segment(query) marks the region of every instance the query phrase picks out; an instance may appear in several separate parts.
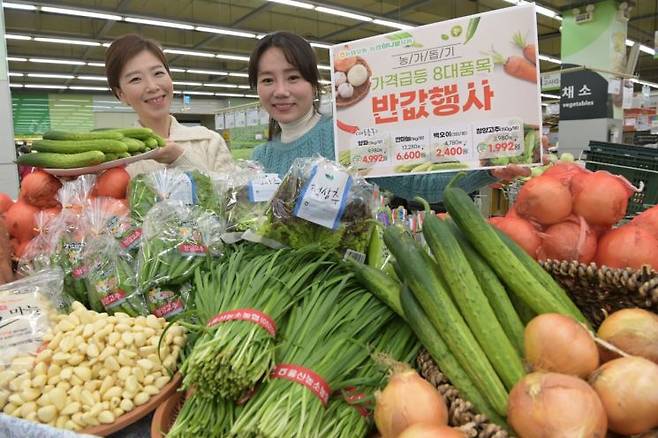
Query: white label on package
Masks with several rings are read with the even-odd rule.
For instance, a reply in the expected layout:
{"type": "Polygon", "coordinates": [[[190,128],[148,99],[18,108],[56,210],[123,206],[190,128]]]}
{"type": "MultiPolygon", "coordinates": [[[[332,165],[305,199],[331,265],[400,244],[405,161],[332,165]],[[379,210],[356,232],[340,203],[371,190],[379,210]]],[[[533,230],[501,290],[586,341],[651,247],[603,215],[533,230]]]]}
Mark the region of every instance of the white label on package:
{"type": "Polygon", "coordinates": [[[410,164],[419,164],[427,160],[428,142],[428,138],[426,132],[422,131],[418,131],[406,130],[407,131],[396,132],[392,135],[393,153],[393,159],[396,166],[410,164]]]}
{"type": "Polygon", "coordinates": [[[3,353],[3,361],[9,361],[12,357],[22,354],[27,354],[36,352],[48,327],[48,309],[49,305],[46,299],[38,299],[33,292],[9,294],[3,291],[0,295],[0,349],[3,353]]]}
{"type": "Polygon", "coordinates": [[[438,128],[434,128],[431,133],[431,162],[438,163],[460,161],[468,161],[473,154],[470,129],[467,125],[450,126],[438,128]]]}
{"type": "Polygon", "coordinates": [[[276,192],[281,182],[280,177],[275,173],[267,173],[256,178],[249,183],[249,189],[248,193],[249,201],[253,203],[270,201],[276,192]]]}
{"type": "Polygon", "coordinates": [[[390,134],[381,132],[375,128],[360,130],[351,138],[351,161],[352,165],[359,169],[375,168],[390,164],[390,154],[391,144],[390,134]]]}
{"type": "Polygon", "coordinates": [[[338,228],[347,200],[347,196],[350,190],[352,182],[351,176],[346,172],[338,170],[330,164],[318,164],[313,167],[310,177],[295,207],[294,215],[311,222],[332,229],[338,228]]]}
{"type": "Polygon", "coordinates": [[[473,125],[472,129],[473,143],[477,145],[477,149],[480,159],[484,159],[506,157],[512,157],[521,155],[524,151],[523,144],[523,123],[518,119],[503,120],[491,121],[473,125]]]}

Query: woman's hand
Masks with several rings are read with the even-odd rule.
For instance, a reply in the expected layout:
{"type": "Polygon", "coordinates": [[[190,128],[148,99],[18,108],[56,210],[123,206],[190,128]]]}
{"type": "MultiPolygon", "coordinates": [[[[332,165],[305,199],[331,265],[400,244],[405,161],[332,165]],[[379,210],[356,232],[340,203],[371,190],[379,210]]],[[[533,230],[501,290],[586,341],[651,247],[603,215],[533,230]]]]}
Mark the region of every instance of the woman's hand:
{"type": "Polygon", "coordinates": [[[525,177],[530,176],[531,172],[530,168],[512,164],[502,168],[491,169],[491,174],[499,180],[504,181],[510,181],[518,177],[525,177]]]}
{"type": "Polygon", "coordinates": [[[176,161],[180,157],[184,151],[183,148],[171,140],[167,139],[165,146],[159,148],[157,153],[151,158],[161,163],[169,165],[176,161]]]}

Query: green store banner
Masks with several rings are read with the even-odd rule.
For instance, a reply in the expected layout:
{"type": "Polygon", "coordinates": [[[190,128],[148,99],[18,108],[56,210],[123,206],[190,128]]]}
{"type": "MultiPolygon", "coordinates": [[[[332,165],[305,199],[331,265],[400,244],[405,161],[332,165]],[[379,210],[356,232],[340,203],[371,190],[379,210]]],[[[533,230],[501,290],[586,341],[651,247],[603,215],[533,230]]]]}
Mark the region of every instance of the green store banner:
{"type": "Polygon", "coordinates": [[[42,134],[51,129],[74,131],[89,131],[94,129],[94,118],[92,106],[93,102],[93,96],[88,95],[20,93],[12,92],[12,102],[14,129],[15,135],[24,135],[42,134]]]}
{"type": "Polygon", "coordinates": [[[541,162],[539,142],[541,123],[541,110],[537,42],[536,11],[533,3],[455,19],[332,46],[331,51],[336,155],[342,164],[351,164],[365,177],[392,176],[411,173],[430,173],[503,166],[510,163],[529,164],[541,162]]]}
{"type": "Polygon", "coordinates": [[[49,99],[48,94],[18,94],[12,93],[12,103],[14,130],[15,136],[28,136],[34,134],[41,134],[50,129],[50,120],[49,99]]]}

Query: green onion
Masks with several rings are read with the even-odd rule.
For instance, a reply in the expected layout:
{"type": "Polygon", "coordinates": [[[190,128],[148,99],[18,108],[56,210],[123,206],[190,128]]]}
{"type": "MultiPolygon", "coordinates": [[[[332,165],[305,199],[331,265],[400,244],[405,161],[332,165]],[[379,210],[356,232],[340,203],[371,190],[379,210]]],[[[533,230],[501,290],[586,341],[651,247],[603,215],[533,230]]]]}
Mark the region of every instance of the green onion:
{"type": "Polygon", "coordinates": [[[194,393],[185,400],[178,414],[174,423],[168,433],[166,434],[167,438],[187,438],[191,437],[202,438],[211,438],[227,436],[233,422],[241,408],[228,400],[202,397],[198,393],[194,393]]]}

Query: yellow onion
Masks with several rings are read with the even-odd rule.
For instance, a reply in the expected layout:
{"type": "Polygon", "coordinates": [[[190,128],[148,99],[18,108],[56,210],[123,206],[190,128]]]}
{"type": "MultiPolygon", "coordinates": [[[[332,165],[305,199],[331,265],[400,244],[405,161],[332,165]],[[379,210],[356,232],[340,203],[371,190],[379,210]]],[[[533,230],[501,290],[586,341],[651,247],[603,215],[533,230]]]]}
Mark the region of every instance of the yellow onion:
{"type": "Polygon", "coordinates": [[[564,374],[535,372],[527,375],[515,385],[510,394],[508,406],[508,422],[520,438],[542,438],[546,437],[557,438],[585,437],[590,438],[606,438],[607,420],[603,406],[596,393],[586,382],[576,377],[564,374]]]}
{"type": "Polygon", "coordinates": [[[467,438],[467,435],[463,431],[447,426],[441,426],[433,424],[417,423],[404,430],[397,438],[467,438]]]}
{"type": "Polygon", "coordinates": [[[524,337],[524,344],[526,359],[535,371],[553,372],[572,375],[586,379],[599,365],[599,351],[593,338],[585,327],[569,317],[555,313],[546,313],[532,319],[525,328],[524,337]]]}
{"type": "Polygon", "coordinates": [[[609,427],[612,431],[625,435],[640,434],[658,426],[658,365],[644,358],[631,356],[613,360],[605,364],[595,371],[590,378],[590,383],[600,398],[606,411],[609,423],[609,427]]]}
{"type": "Polygon", "coordinates": [[[380,392],[376,393],[376,404],[374,412],[374,417],[376,425],[383,438],[396,438],[408,427],[417,423],[422,423],[430,425],[447,425],[448,419],[448,411],[443,397],[434,386],[425,380],[409,367],[405,366],[394,371],[386,387],[380,392]]]}
{"type": "Polygon", "coordinates": [[[648,311],[638,308],[620,310],[608,316],[599,327],[598,336],[626,353],[637,356],[641,356],[658,364],[658,315],[648,311]]]}

